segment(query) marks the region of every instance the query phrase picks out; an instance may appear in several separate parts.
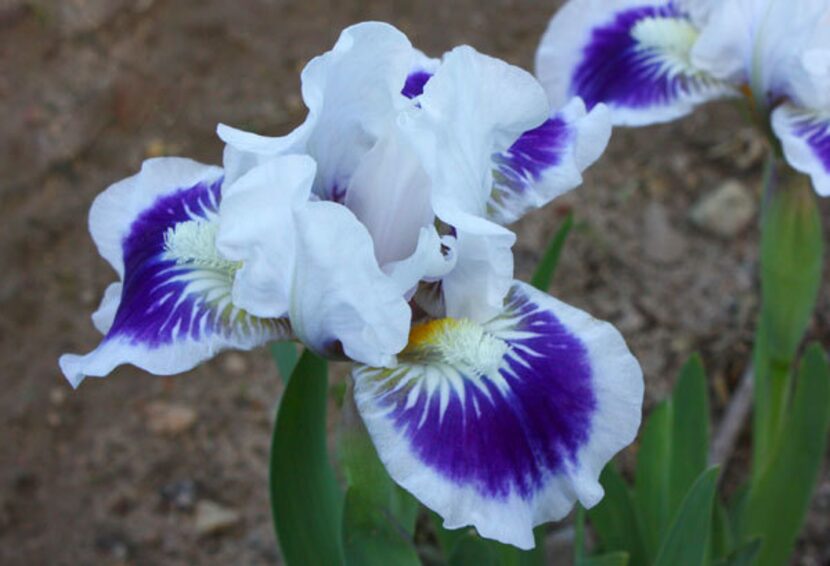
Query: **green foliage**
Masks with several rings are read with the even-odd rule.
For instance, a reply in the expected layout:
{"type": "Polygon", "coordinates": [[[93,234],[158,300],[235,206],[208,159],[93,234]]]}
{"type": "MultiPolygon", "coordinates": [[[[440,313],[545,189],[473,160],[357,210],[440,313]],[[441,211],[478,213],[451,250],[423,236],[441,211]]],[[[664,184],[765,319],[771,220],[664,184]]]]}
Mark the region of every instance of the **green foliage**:
{"type": "Polygon", "coordinates": [[[709,441],[709,412],[705,374],[699,356],[693,356],[683,367],[672,397],[655,407],[643,427],[633,492],[611,463],[607,466],[600,479],[606,493],[603,500],[587,514],[599,537],[602,549],[607,552],[617,551],[625,553],[633,564],[667,564],[679,559],[681,564],[704,564],[708,542],[712,537],[712,509],[717,474],[714,470],[706,471],[709,441]],[[689,539],[700,540],[694,549],[684,547],[689,539]]]}
{"type": "Polygon", "coordinates": [[[414,498],[395,484],[386,471],[357,412],[350,391],[344,401],[340,443],[340,461],[348,487],[343,519],[343,544],[346,563],[355,565],[420,564],[412,541],[419,504],[414,498]]]}
{"type": "Polygon", "coordinates": [[[340,543],[343,497],[328,460],[326,439],[327,377],[327,363],[309,351],[305,351],[298,362],[281,400],[273,433],[270,468],[270,489],[272,513],[285,562],[290,565],[321,564],[342,565],[343,557],[340,543]]]}
{"type": "Polygon", "coordinates": [[[818,344],[808,347],[801,365],[794,399],[783,427],[779,441],[765,468],[751,487],[740,523],[740,528],[743,540],[759,537],[763,540],[757,564],[761,566],[776,566],[786,563],[802,525],[822,462],[830,424],[830,372],[825,353],[818,344]]]}
{"type": "Polygon", "coordinates": [[[799,176],[794,182],[778,191],[769,202],[763,220],[761,248],[762,286],[762,321],[767,333],[767,345],[771,359],[780,363],[789,364],[794,357],[814,308],[821,278],[823,251],[823,243],[821,221],[814,194],[807,179],[799,176]]]}
{"type": "Polygon", "coordinates": [[[702,474],[694,483],[682,503],[661,545],[654,566],[700,566],[704,561],[707,545],[711,530],[712,510],[718,476],[718,468],[711,468],[702,474]]]}
{"type": "Polygon", "coordinates": [[[624,551],[630,558],[631,564],[646,564],[644,544],[639,529],[631,491],[625,481],[616,469],[613,462],[607,465],[599,479],[605,490],[605,495],[598,505],[588,511],[588,517],[599,537],[604,549],[624,551]]]}
{"type": "Polygon", "coordinates": [[[531,280],[532,285],[543,292],[547,292],[549,288],[555,272],[558,265],[562,250],[573,225],[573,214],[569,213],[551,240],[545,253],[538,264],[535,272],[531,280]]]}
{"type": "Polygon", "coordinates": [[[299,357],[297,344],[291,341],[282,341],[280,342],[274,342],[270,344],[270,350],[273,358],[277,366],[279,374],[285,384],[288,382],[297,364],[299,357]]]}

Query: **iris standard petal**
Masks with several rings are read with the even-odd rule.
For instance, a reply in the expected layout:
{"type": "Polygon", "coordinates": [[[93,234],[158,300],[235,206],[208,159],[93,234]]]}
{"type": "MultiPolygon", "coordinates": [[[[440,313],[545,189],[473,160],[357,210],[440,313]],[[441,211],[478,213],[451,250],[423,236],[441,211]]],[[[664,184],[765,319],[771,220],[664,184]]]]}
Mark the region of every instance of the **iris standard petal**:
{"type": "Polygon", "coordinates": [[[640,422],[643,391],[642,370],[615,328],[522,283],[513,285],[501,314],[483,325],[456,319],[442,319],[414,327],[397,366],[388,368],[357,367],[353,372],[356,402],[380,456],[394,480],[443,517],[447,529],[473,525],[481,535],[526,549],[533,547],[533,526],[566,516],[576,501],[590,508],[604,495],[598,480],[600,472],[613,455],[634,440],[640,422]]]}
{"type": "Polygon", "coordinates": [[[792,167],[810,176],[816,192],[822,196],[830,196],[830,112],[819,112],[799,108],[789,103],[784,103],[774,110],[772,116],[773,131],[781,141],[785,157],[792,167]]]}
{"type": "Polygon", "coordinates": [[[218,135],[232,147],[226,153],[226,158],[233,158],[233,163],[228,163],[235,171],[241,166],[250,166],[279,152],[306,152],[318,163],[318,174],[312,191],[320,198],[342,203],[351,177],[361,159],[372,147],[394,117],[397,110],[410,103],[401,91],[411,68],[418,55],[405,35],[390,25],[378,22],[366,22],[344,29],[332,50],[311,60],[302,72],[302,95],[309,112],[304,123],[285,138],[270,138],[242,133],[226,126],[219,126],[218,135]]]}
{"type": "Polygon", "coordinates": [[[558,111],[540,126],[522,134],[508,150],[493,155],[493,189],[488,206],[488,216],[499,223],[507,224],[516,221],[528,211],[545,205],[558,196],[582,183],[582,172],[597,160],[607,146],[611,133],[611,116],[605,104],[598,104],[588,113],[582,99],[574,98],[565,107],[558,111]]]}
{"type": "Polygon", "coordinates": [[[560,107],[575,95],[581,97],[589,109],[600,103],[608,104],[615,124],[635,126],[667,121],[686,115],[698,104],[731,94],[731,88],[695,67],[691,61],[691,52],[699,32],[690,15],[676,2],[665,0],[571,0],[552,19],[536,54],[536,73],[547,92],[553,107],[560,107]]]}
{"type": "Polygon", "coordinates": [[[71,385],[76,386],[87,376],[103,377],[119,365],[130,363],[155,374],[166,375],[185,371],[226,348],[249,349],[270,340],[284,339],[291,334],[285,319],[264,319],[250,316],[231,302],[231,287],[238,264],[221,256],[215,246],[219,203],[221,199],[222,170],[184,159],[162,158],[145,162],[140,173],[110,187],[95,200],[90,213],[90,230],[100,251],[121,276],[120,296],[116,307],[115,294],[120,287],[111,285],[96,315],[96,326],[108,332],[95,350],[83,356],[68,354],[61,357],[60,366],[71,385]]]}
{"type": "Polygon", "coordinates": [[[397,353],[405,347],[411,318],[411,310],[398,283],[380,269],[374,255],[373,242],[367,230],[346,207],[330,202],[310,202],[296,214],[297,255],[289,317],[294,331],[300,340],[315,351],[326,356],[342,356],[371,365],[384,366],[393,363],[397,353]]]}

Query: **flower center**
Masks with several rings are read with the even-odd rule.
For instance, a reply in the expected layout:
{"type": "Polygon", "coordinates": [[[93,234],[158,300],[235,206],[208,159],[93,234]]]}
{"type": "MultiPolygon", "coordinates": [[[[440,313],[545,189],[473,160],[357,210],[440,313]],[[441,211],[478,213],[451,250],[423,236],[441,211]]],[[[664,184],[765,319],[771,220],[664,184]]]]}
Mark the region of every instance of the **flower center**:
{"type": "Polygon", "coordinates": [[[637,22],[631,30],[631,34],[642,49],[654,51],[660,55],[664,66],[668,71],[676,73],[694,71],[690,56],[692,48],[698,36],[698,31],[691,23],[684,19],[678,18],[650,17],[637,22]]]}
{"type": "Polygon", "coordinates": [[[218,222],[209,220],[191,220],[171,226],[164,234],[164,241],[166,256],[170,259],[175,260],[177,264],[190,264],[201,268],[225,272],[232,276],[241,267],[241,263],[228,260],[221,256],[216,248],[216,238],[218,230],[218,222]]]}
{"type": "Polygon", "coordinates": [[[478,374],[490,374],[497,371],[509,346],[506,342],[488,333],[479,325],[468,319],[443,318],[412,326],[408,344],[403,353],[439,361],[458,368],[470,370],[478,374]]]}

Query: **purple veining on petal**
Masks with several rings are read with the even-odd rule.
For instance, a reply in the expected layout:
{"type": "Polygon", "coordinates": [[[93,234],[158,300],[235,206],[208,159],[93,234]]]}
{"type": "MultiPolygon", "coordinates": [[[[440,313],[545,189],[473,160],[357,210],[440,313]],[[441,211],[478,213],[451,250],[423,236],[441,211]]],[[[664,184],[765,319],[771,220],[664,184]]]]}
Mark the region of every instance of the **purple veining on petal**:
{"type": "Polygon", "coordinates": [[[538,181],[546,170],[557,165],[561,162],[563,152],[566,148],[570,133],[568,124],[558,115],[549,119],[539,126],[522,134],[510,148],[502,153],[494,154],[492,158],[498,169],[500,175],[496,175],[495,182],[498,189],[501,184],[508,190],[522,192],[534,182],[538,181]]]}
{"type": "Polygon", "coordinates": [[[822,165],[826,171],[830,172],[830,121],[821,121],[812,116],[796,121],[794,131],[795,135],[805,140],[813,153],[822,165]]]}
{"type": "Polygon", "coordinates": [[[574,72],[571,87],[571,95],[582,97],[589,109],[602,101],[619,107],[643,108],[670,104],[692,88],[695,81],[681,73],[673,74],[662,68],[659,57],[653,49],[646,49],[639,45],[631,32],[638,22],[648,18],[689,19],[673,2],[665,5],[655,6],[646,5],[625,10],[616,14],[612,20],[593,30],[590,40],[583,52],[583,59],[574,72]]]}
{"type": "Polygon", "coordinates": [[[180,223],[196,219],[206,219],[218,210],[222,178],[209,183],[203,182],[160,197],[134,221],[123,243],[125,269],[122,296],[113,324],[105,339],[116,337],[129,339],[132,343],[154,348],[184,337],[199,340],[204,334],[229,333],[231,329],[219,324],[218,315],[199,295],[185,293],[188,283],[180,278],[194,268],[165,257],[165,233],[172,227],[180,223]]]}
{"type": "Polygon", "coordinates": [[[403,387],[380,401],[388,406],[396,427],[410,439],[414,452],[423,463],[460,486],[471,486],[488,497],[503,498],[514,492],[528,498],[540,488],[549,476],[561,472],[568,463],[576,463],[579,449],[588,442],[597,401],[593,390],[590,364],[584,344],[561,324],[552,312],[541,309],[515,287],[507,298],[506,312],[518,320],[516,329],[527,337],[506,340],[512,349],[507,356],[509,371],[503,368],[499,371],[510,389],[505,392],[485,376],[465,377],[463,399],[450,389],[449,403],[441,417],[441,393],[429,395],[423,389],[411,405],[408,387],[403,387]],[[471,379],[482,380],[486,392],[472,383],[471,379]]]}
{"type": "Polygon", "coordinates": [[[411,99],[421,95],[423,93],[424,87],[433,74],[422,70],[417,70],[408,75],[404,86],[401,92],[406,97],[411,99]]]}

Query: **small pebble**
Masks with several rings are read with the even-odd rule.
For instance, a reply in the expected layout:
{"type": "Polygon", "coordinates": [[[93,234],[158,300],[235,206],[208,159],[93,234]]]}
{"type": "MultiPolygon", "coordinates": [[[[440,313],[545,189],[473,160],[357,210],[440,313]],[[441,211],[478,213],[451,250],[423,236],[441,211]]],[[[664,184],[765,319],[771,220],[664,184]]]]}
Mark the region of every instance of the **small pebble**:
{"type": "Polygon", "coordinates": [[[151,431],[158,434],[165,434],[174,435],[182,433],[192,428],[196,421],[197,415],[194,409],[181,404],[176,404],[158,401],[148,404],[146,408],[147,427],[151,431]]]}
{"type": "Polygon", "coordinates": [[[740,182],[733,179],[725,182],[716,189],[705,195],[692,207],[691,216],[693,223],[705,232],[727,239],[735,237],[746,228],[755,216],[756,210],[756,201],[751,192],[740,182]]]}
{"type": "Polygon", "coordinates": [[[212,501],[206,500],[197,502],[195,510],[195,529],[200,536],[209,536],[219,534],[231,529],[239,523],[241,519],[240,514],[236,511],[212,501]]]}

